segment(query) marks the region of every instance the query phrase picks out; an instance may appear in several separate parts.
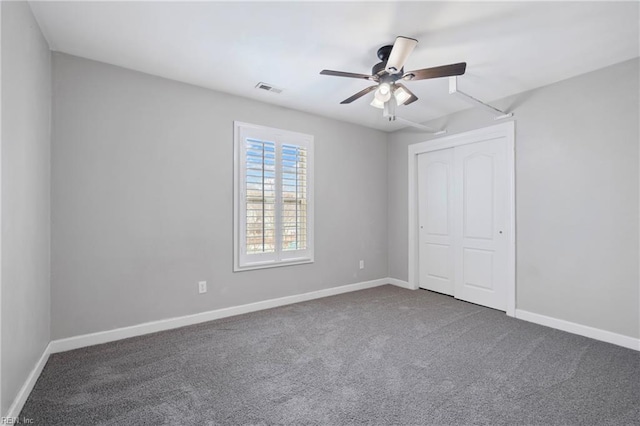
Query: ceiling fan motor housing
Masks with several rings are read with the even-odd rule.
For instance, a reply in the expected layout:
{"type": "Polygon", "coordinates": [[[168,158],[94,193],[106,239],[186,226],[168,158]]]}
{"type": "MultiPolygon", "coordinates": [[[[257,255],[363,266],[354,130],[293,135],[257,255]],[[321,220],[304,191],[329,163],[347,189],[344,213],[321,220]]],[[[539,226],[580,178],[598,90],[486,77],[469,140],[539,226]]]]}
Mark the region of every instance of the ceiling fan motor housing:
{"type": "Polygon", "coordinates": [[[383,46],[378,49],[377,54],[378,58],[383,62],[387,62],[393,48],[393,45],[385,45],[387,46],[383,46]]]}
{"type": "Polygon", "coordinates": [[[397,74],[390,74],[385,71],[386,65],[386,61],[377,63],[373,66],[372,71],[372,76],[379,76],[379,82],[386,82],[391,84],[402,78],[404,72],[404,68],[397,74]]]}

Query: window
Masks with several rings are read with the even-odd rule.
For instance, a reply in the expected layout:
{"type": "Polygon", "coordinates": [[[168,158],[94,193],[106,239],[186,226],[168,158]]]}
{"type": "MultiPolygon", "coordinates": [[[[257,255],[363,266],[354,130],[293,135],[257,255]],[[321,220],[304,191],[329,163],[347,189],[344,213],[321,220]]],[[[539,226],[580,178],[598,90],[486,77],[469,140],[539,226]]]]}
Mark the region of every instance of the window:
{"type": "Polygon", "coordinates": [[[235,158],[234,183],[234,270],[237,271],[313,262],[313,136],[244,123],[234,122],[234,154],[235,158]]]}

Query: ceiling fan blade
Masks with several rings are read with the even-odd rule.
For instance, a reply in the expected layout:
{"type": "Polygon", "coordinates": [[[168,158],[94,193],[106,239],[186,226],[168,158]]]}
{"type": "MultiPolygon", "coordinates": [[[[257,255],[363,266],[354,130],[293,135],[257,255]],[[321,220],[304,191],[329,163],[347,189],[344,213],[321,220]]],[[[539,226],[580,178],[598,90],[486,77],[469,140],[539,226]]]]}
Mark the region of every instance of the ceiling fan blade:
{"type": "Polygon", "coordinates": [[[407,59],[414,49],[418,42],[416,39],[400,36],[396,38],[396,39],[386,64],[386,71],[391,74],[398,74],[402,69],[407,59]]]}
{"type": "Polygon", "coordinates": [[[396,83],[396,86],[400,87],[410,95],[409,99],[402,104],[403,105],[408,105],[418,100],[418,97],[413,93],[405,86],[399,83],[396,83]]]}
{"type": "Polygon", "coordinates": [[[343,77],[363,79],[367,80],[376,81],[376,79],[374,76],[362,74],[346,72],[337,71],[329,70],[323,70],[319,73],[322,75],[325,75],[343,77]]]}
{"type": "Polygon", "coordinates": [[[412,71],[410,71],[404,74],[403,79],[408,81],[417,80],[463,75],[466,69],[466,62],[459,63],[435,67],[412,71]]]}
{"type": "Polygon", "coordinates": [[[364,89],[350,97],[341,102],[341,104],[348,104],[373,91],[377,89],[379,85],[374,85],[364,89]]]}

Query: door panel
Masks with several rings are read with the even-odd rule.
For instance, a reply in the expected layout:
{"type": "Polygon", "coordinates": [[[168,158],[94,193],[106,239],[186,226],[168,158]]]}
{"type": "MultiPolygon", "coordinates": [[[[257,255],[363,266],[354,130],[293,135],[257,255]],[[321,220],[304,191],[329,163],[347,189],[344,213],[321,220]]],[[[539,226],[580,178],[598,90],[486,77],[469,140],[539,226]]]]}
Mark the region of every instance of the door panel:
{"type": "Polygon", "coordinates": [[[454,147],[454,185],[456,192],[454,211],[459,220],[460,225],[456,227],[454,240],[455,254],[455,297],[463,300],[506,311],[506,297],[508,262],[508,238],[507,157],[507,149],[506,138],[492,140],[454,147]]]}
{"type": "MultiPolygon", "coordinates": [[[[426,173],[426,179],[425,183],[426,189],[424,200],[426,204],[425,207],[429,209],[429,213],[425,218],[425,228],[428,235],[448,236],[450,234],[449,229],[450,220],[449,216],[450,212],[448,198],[449,200],[450,170],[450,164],[441,160],[431,161],[427,161],[425,173],[426,173]]],[[[443,157],[438,153],[437,157],[443,157]]]]}
{"type": "Polygon", "coordinates": [[[418,178],[419,262],[420,266],[419,287],[447,294],[453,295],[454,289],[454,254],[452,246],[453,242],[453,203],[452,196],[453,174],[453,149],[447,149],[418,155],[418,178]]]}
{"type": "Polygon", "coordinates": [[[465,238],[469,238],[492,239],[493,234],[494,216],[493,196],[494,188],[494,157],[483,154],[474,154],[464,159],[463,169],[464,175],[463,204],[464,212],[463,233],[465,238]]]}
{"type": "Polygon", "coordinates": [[[451,246],[438,244],[425,243],[424,248],[426,252],[426,271],[429,277],[444,280],[448,280],[452,279],[452,275],[450,269],[452,263],[453,255],[451,246]]]}
{"type": "Polygon", "coordinates": [[[493,290],[493,264],[494,252],[489,250],[481,250],[467,248],[463,250],[463,274],[465,281],[465,285],[487,290],[493,290]]]}

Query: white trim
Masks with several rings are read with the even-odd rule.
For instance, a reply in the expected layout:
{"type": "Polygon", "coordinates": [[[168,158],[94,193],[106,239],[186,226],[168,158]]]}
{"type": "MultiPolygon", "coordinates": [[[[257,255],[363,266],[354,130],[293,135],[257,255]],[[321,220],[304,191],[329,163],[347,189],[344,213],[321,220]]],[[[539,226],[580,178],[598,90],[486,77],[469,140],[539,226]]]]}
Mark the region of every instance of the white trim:
{"type": "Polygon", "coordinates": [[[515,121],[511,121],[504,124],[508,130],[507,145],[507,158],[508,190],[507,194],[509,207],[509,218],[511,226],[510,233],[510,241],[507,255],[508,257],[508,266],[507,305],[506,314],[514,318],[516,309],[516,282],[517,278],[516,273],[516,254],[517,250],[516,239],[516,234],[517,230],[516,223],[516,197],[515,193],[516,189],[515,172],[515,121]]]}
{"type": "Polygon", "coordinates": [[[640,339],[576,323],[547,316],[526,311],[520,309],[516,309],[515,314],[515,318],[571,333],[620,346],[638,351],[640,351],[640,339]]]}
{"type": "Polygon", "coordinates": [[[379,279],[320,290],[307,293],[262,301],[243,305],[220,309],[189,315],[154,321],[132,326],[55,340],[51,342],[51,354],[114,341],[147,334],[201,323],[228,317],[277,307],[350,292],[366,289],[388,284],[390,280],[387,278],[379,279]]]}
{"type": "Polygon", "coordinates": [[[234,272],[246,271],[263,269],[274,268],[289,266],[300,265],[314,263],[314,260],[309,258],[303,258],[299,260],[273,261],[263,262],[259,262],[253,263],[248,266],[238,267],[238,269],[234,269],[234,272]]]}
{"type": "Polygon", "coordinates": [[[411,287],[407,281],[401,280],[394,278],[388,278],[388,283],[392,285],[411,290],[416,290],[416,288],[411,287]]]}
{"type": "Polygon", "coordinates": [[[8,411],[3,417],[18,417],[24,405],[36,383],[51,354],[143,335],[160,331],[172,329],[232,316],[306,301],[390,284],[393,279],[383,278],[300,294],[243,305],[179,317],[145,323],[138,325],[51,341],[47,346],[15,398],[8,411]]]}
{"type": "Polygon", "coordinates": [[[29,375],[9,408],[5,418],[15,418],[19,416],[25,403],[26,402],[50,356],[51,352],[52,343],[49,343],[29,375]]]}
{"type": "Polygon", "coordinates": [[[408,288],[417,289],[419,285],[418,274],[418,209],[417,205],[418,191],[417,178],[418,180],[417,156],[422,153],[444,149],[496,138],[507,138],[507,171],[509,175],[508,194],[510,209],[510,231],[511,239],[508,249],[509,269],[508,274],[506,315],[515,316],[516,298],[516,284],[515,259],[516,241],[515,208],[515,128],[513,120],[504,123],[453,135],[447,136],[408,146],[408,279],[408,288]]]}
{"type": "MultiPolygon", "coordinates": [[[[2,92],[2,59],[1,61],[2,56],[0,53],[0,417],[2,417],[4,413],[2,413],[2,376],[3,378],[2,369],[2,297],[2,231],[2,189],[2,146],[2,110],[1,106],[2,92]]],[[[2,43],[1,36],[2,32],[1,28],[2,16],[2,4],[0,4],[0,47],[2,43]]]]}
{"type": "MultiPolygon", "coordinates": [[[[357,283],[291,296],[190,315],[145,323],[138,325],[51,341],[47,346],[11,405],[5,417],[18,417],[36,383],[51,354],[119,340],[200,323],[218,319],[306,301],[380,286],[389,284],[408,289],[412,289],[406,281],[393,278],[385,278],[357,283]]],[[[640,339],[630,337],[598,329],[517,309],[515,313],[515,318],[546,326],[640,351],[640,339]]]]}

